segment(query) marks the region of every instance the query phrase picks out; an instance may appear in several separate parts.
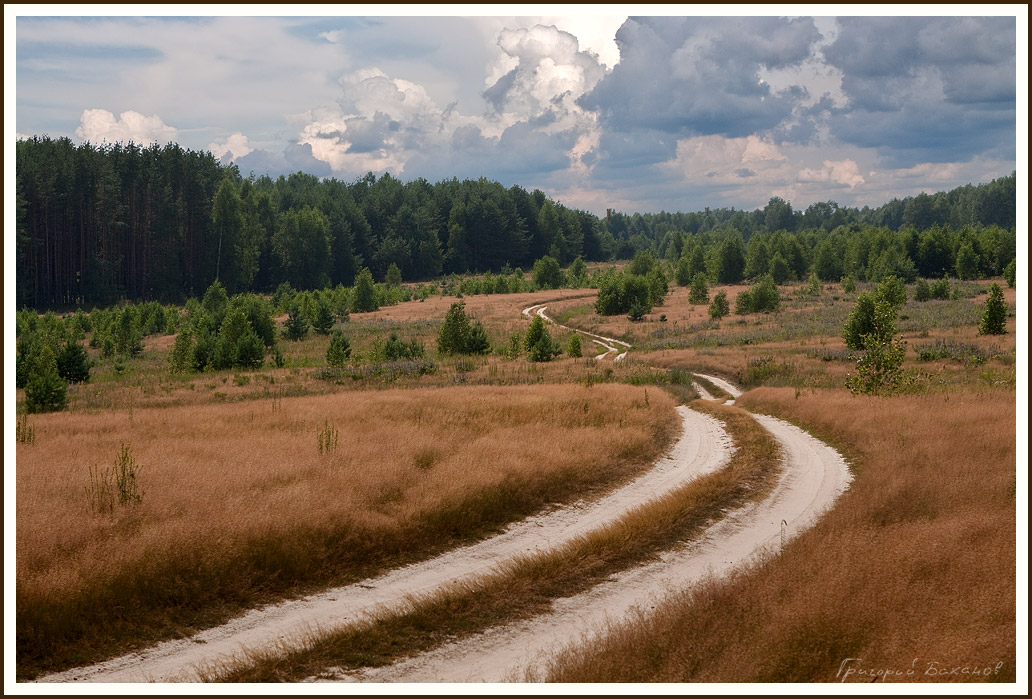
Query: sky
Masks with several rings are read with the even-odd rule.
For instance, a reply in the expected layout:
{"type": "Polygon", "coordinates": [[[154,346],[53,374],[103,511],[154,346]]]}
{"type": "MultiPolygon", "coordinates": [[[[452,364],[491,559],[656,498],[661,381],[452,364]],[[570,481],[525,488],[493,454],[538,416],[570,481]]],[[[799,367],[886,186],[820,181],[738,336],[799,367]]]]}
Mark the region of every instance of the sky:
{"type": "Polygon", "coordinates": [[[124,6],[89,6],[95,16],[62,16],[81,7],[5,5],[5,126],[9,139],[45,135],[85,142],[177,143],[236,164],[243,175],[306,173],[346,180],[388,172],[404,181],[479,178],[541,190],[566,205],[602,214],[609,208],[625,212],[694,211],[709,207],[761,208],[775,195],[802,209],[816,201],[875,207],[895,197],[946,190],[1024,170],[1027,145],[1027,5],[949,6],[971,16],[919,16],[926,6],[779,6],[794,16],[725,16],[729,6],[626,5],[568,6],[477,6],[493,16],[460,16],[473,6],[435,6],[440,16],[427,16],[424,6],[344,6],[353,16],[285,16],[326,12],[327,6],[249,6],[269,16],[227,16],[236,6],[133,6],[148,16],[124,16],[124,6]],[[689,9],[698,16],[669,16],[677,8],[689,9]],[[842,16],[806,16],[815,8],[842,16]],[[13,120],[10,107],[12,84],[16,90],[13,120]]]}

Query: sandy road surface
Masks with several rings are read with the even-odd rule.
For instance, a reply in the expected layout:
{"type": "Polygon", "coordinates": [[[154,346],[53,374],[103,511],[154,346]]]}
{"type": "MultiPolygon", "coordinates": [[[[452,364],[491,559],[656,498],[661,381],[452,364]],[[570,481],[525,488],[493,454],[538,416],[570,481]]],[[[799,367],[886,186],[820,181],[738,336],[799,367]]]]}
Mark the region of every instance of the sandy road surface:
{"type": "Polygon", "coordinates": [[[329,629],[364,619],[376,611],[405,602],[409,596],[428,593],[459,580],[491,572],[498,563],[512,556],[556,547],[621,516],[641,504],[673,490],[691,480],[724,466],[733,450],[730,438],[719,421],[681,406],[683,433],[668,455],[658,461],[650,471],[598,501],[560,507],[512,525],[500,535],[360,583],[253,611],[225,625],[202,632],[189,639],[170,641],[141,652],[39,678],[41,682],[97,681],[101,682],[188,681],[196,679],[195,668],[238,654],[242,648],[255,648],[295,640],[312,630],[329,629]]]}
{"type": "Polygon", "coordinates": [[[846,463],[837,452],[789,423],[763,415],[755,418],[772,433],[784,449],[786,469],[773,493],[764,501],[736,510],[710,528],[701,540],[664,554],[658,562],[617,575],[583,594],[553,602],[552,612],[527,621],[508,625],[383,668],[367,669],[348,674],[329,673],[320,679],[372,682],[487,682],[522,681],[528,676],[541,678],[550,656],[564,647],[586,641],[638,610],[646,612],[664,597],[710,576],[720,575],[779,548],[784,534],[785,540],[813,524],[845,489],[851,479],[846,463]]]}

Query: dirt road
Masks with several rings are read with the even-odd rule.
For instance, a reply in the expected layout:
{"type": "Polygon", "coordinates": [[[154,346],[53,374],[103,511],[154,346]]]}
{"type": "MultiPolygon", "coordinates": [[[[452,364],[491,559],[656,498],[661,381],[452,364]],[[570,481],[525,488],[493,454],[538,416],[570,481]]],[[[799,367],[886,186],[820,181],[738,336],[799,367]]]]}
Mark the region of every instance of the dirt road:
{"type": "Polygon", "coordinates": [[[550,655],[566,646],[587,641],[595,634],[604,634],[608,623],[617,623],[637,610],[648,611],[664,597],[710,576],[718,576],[778,550],[784,537],[786,541],[815,522],[845,489],[851,479],[846,463],[837,452],[789,423],[765,416],[755,417],[781,443],[786,457],[786,469],[774,492],[766,500],[733,512],[709,529],[704,538],[680,549],[669,551],[656,563],[620,574],[583,594],[555,601],[552,612],[525,623],[502,627],[393,665],[323,678],[367,682],[491,682],[520,681],[544,675],[550,655]]]}
{"type": "Polygon", "coordinates": [[[221,627],[206,630],[189,639],[166,642],[142,652],[40,678],[41,682],[91,681],[98,682],[188,681],[196,679],[195,668],[237,654],[243,648],[255,648],[280,643],[292,643],[313,630],[334,628],[363,619],[386,606],[402,604],[409,595],[427,593],[466,578],[491,572],[497,563],[515,555],[557,547],[618,517],[647,501],[671,491],[689,481],[724,466],[733,450],[731,440],[719,421],[684,407],[679,408],[684,430],[672,450],[647,473],[594,503],[576,503],[518,522],[499,535],[467,547],[457,549],[433,559],[390,572],[378,578],[290,602],[255,610],[221,627]]]}

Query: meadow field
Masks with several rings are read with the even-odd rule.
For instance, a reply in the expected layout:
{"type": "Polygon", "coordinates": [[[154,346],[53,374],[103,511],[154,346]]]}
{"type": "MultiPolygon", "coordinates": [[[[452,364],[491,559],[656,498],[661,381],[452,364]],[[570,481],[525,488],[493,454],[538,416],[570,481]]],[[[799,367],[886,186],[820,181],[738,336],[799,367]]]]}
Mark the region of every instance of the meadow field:
{"type": "MultiPolygon", "coordinates": [[[[1007,334],[978,335],[979,319],[990,281],[958,282],[954,299],[905,303],[896,324],[906,344],[906,385],[892,396],[853,396],[844,384],[856,365],[841,332],[859,294],[831,283],[812,296],[799,285],[783,285],[779,313],[731,315],[715,321],[678,286],[643,321],[595,314],[590,288],[465,297],[466,311],[484,323],[493,350],[482,357],[437,356],[432,347],[454,297],[430,295],[336,323],[351,339],[353,356],[345,371],[326,367],[329,336],[313,334],[298,342],[280,340],[284,366],[171,375],[166,368],[174,336],[150,336],[134,359],[105,358],[95,353],[91,381],[71,388],[66,412],[20,417],[17,453],[17,650],[19,679],[90,663],[217,624],[258,605],[354,581],[484,538],[505,525],[555,504],[595,498],[647,469],[671,446],[680,429],[675,405],[694,401],[693,371],[722,377],[743,389],[741,417],[717,416],[746,436],[750,411],[788,419],[841,451],[851,463],[854,482],[830,514],[765,564],[685,591],[682,596],[593,642],[555,657],[547,674],[527,678],[559,682],[870,681],[872,669],[905,681],[1014,681],[1016,674],[1017,295],[1007,288],[1007,334]],[[533,362],[511,348],[531,323],[521,309],[546,303],[553,336],[564,349],[576,329],[620,339],[634,346],[624,361],[595,360],[596,347],[584,336],[584,357],[533,362]],[[374,358],[375,345],[389,332],[428,348],[424,359],[386,362],[374,358]],[[992,666],[991,674],[938,672],[944,668],[992,666]]],[[[303,660],[289,655],[211,675],[214,680],[304,680],[327,666],[377,664],[529,614],[693,533],[673,508],[675,524],[654,531],[640,522],[583,552],[508,570],[506,579],[477,593],[467,590],[354,638],[337,639],[303,660]],[[471,618],[455,614],[466,605],[477,609],[471,618]]],[[[715,487],[691,502],[709,519],[727,505],[728,492],[715,487]]],[[[746,287],[713,287],[732,301],[746,287]]],[[[758,441],[743,457],[765,453],[758,441]]]]}

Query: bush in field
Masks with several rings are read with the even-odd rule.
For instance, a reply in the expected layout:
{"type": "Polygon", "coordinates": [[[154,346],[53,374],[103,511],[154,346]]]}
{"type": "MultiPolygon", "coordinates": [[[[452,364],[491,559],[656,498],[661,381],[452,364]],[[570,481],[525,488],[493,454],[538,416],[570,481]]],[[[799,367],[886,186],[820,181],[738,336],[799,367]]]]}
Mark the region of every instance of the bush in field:
{"type": "Polygon", "coordinates": [[[857,299],[856,303],[848,318],[843,331],[843,337],[848,348],[855,350],[867,349],[867,342],[872,338],[879,342],[883,342],[895,335],[896,330],[895,326],[896,308],[877,294],[861,293],[857,299]]]}
{"type": "Polygon", "coordinates": [[[741,292],[737,297],[735,310],[736,314],[742,315],[750,313],[764,313],[777,312],[780,307],[780,295],[773,277],[769,274],[762,277],[757,284],[749,290],[741,292]]]}
{"type": "Polygon", "coordinates": [[[714,297],[709,307],[709,315],[711,319],[718,320],[730,314],[730,306],[725,290],[720,290],[714,297]]]}
{"type": "Polygon", "coordinates": [[[229,300],[226,290],[218,280],[215,280],[209,287],[205,293],[201,303],[202,308],[215,319],[217,325],[221,325],[222,320],[228,306],[229,300]]]}
{"type": "Polygon", "coordinates": [[[693,277],[691,275],[692,266],[690,260],[682,256],[678,261],[675,272],[675,277],[676,283],[680,286],[687,286],[693,281],[693,277]]]}
{"type": "Polygon", "coordinates": [[[568,342],[567,351],[568,356],[575,358],[579,358],[582,357],[582,342],[579,334],[574,334],[568,342]]]}
{"type": "Polygon", "coordinates": [[[533,269],[533,280],[536,287],[543,289],[554,289],[563,286],[564,282],[563,274],[557,260],[550,256],[546,255],[534,262],[533,269]]]}
{"type": "Polygon", "coordinates": [[[464,309],[466,304],[460,301],[452,304],[443,323],[437,339],[437,349],[440,354],[465,354],[470,330],[470,321],[464,309]]]}
{"type": "Polygon", "coordinates": [[[1016,284],[1016,259],[1012,259],[1005,268],[1003,274],[1007,283],[1010,288],[1015,288],[1016,284]]]}
{"type": "Polygon", "coordinates": [[[490,343],[483,325],[478,321],[472,321],[465,312],[465,302],[456,302],[451,306],[439,333],[437,343],[438,353],[443,354],[484,354],[490,350],[490,343]]]}
{"type": "Polygon", "coordinates": [[[188,372],[194,370],[194,363],[195,351],[193,334],[190,330],[184,329],[179,332],[168,356],[168,364],[169,372],[173,374],[188,372]]]}
{"type": "Polygon", "coordinates": [[[490,341],[487,334],[486,330],[480,321],[472,321],[467,344],[467,354],[487,354],[491,349],[490,341]]]}
{"type": "Polygon", "coordinates": [[[821,290],[821,283],[817,273],[812,272],[808,280],[808,284],[806,290],[807,295],[814,297],[820,296],[821,290]]]}
{"type": "Polygon", "coordinates": [[[642,315],[651,311],[653,304],[654,292],[645,276],[625,273],[607,276],[601,282],[595,304],[595,310],[600,315],[617,315],[630,312],[633,308],[643,309],[642,315]]]}
{"type": "Polygon", "coordinates": [[[550,361],[561,353],[561,349],[552,339],[547,329],[542,328],[542,334],[530,349],[529,354],[531,360],[535,362],[546,362],[550,361]]]}
{"type": "Polygon", "coordinates": [[[338,330],[333,333],[327,352],[327,362],[328,366],[336,368],[343,368],[347,363],[350,358],[352,352],[349,340],[342,330],[338,330]]]}
{"type": "Polygon", "coordinates": [[[351,311],[355,313],[376,311],[379,307],[377,297],[376,289],[371,273],[368,268],[363,268],[356,278],[352,296],[352,304],[351,311]]]}
{"type": "Polygon", "coordinates": [[[373,342],[373,355],[376,360],[383,361],[396,361],[404,359],[417,359],[425,356],[425,348],[414,338],[407,341],[400,340],[396,332],[391,332],[386,341],[378,340],[373,342]]]}
{"type": "Polygon", "coordinates": [[[896,306],[880,294],[861,293],[848,319],[843,332],[845,343],[851,349],[864,351],[857,359],[856,371],[847,377],[846,385],[853,394],[864,393],[880,394],[895,392],[910,380],[902,368],[905,355],[906,342],[897,339],[895,326],[896,306]]]}
{"type": "Polygon", "coordinates": [[[646,281],[648,285],[649,295],[649,306],[662,305],[669,290],[668,281],[660,266],[657,263],[649,272],[646,276],[646,281]]]}
{"type": "Polygon", "coordinates": [[[938,300],[949,300],[953,294],[953,289],[948,276],[945,275],[941,278],[930,285],[930,298],[938,300]]]}
{"type": "Polygon", "coordinates": [[[67,404],[67,385],[58,372],[56,357],[48,345],[42,345],[38,355],[28,370],[28,376],[25,389],[26,412],[33,413],[55,412],[63,410],[67,404]]]}
{"type": "Polygon", "coordinates": [[[288,339],[294,341],[299,341],[303,339],[307,336],[309,329],[309,323],[307,318],[301,308],[300,304],[295,301],[291,305],[284,327],[284,336],[288,339]]]}
{"type": "Polygon", "coordinates": [[[586,265],[579,255],[570,266],[568,276],[568,280],[571,285],[579,288],[585,286],[588,282],[588,277],[586,265]]]}
{"type": "Polygon", "coordinates": [[[314,330],[319,334],[328,335],[332,329],[335,321],[334,315],[329,303],[326,299],[323,294],[319,294],[316,303],[311,323],[314,330]]]}
{"type": "Polygon", "coordinates": [[[400,269],[395,262],[390,264],[385,275],[385,282],[388,287],[400,287],[402,282],[402,275],[400,269]]]}
{"type": "Polygon", "coordinates": [[[854,293],[856,290],[856,280],[852,275],[848,275],[842,278],[843,289],[845,293],[854,293]]]}
{"type": "Polygon", "coordinates": [[[931,296],[930,286],[924,278],[920,278],[915,282],[914,295],[914,300],[918,302],[924,302],[929,300],[931,296]]]}
{"type": "Polygon", "coordinates": [[[526,333],[524,340],[524,346],[529,353],[546,332],[543,319],[539,316],[535,315],[526,333]]]}
{"type": "Polygon", "coordinates": [[[886,338],[875,335],[868,335],[863,338],[865,349],[863,353],[857,360],[855,373],[848,374],[846,385],[853,394],[888,394],[896,392],[910,380],[902,368],[907,342],[890,337],[886,338]]]}
{"type": "Polygon", "coordinates": [[[111,333],[115,351],[126,356],[134,356],[142,350],[142,334],[137,326],[132,306],[127,306],[119,311],[117,319],[114,323],[111,333]]]}
{"type": "Polygon", "coordinates": [[[89,381],[91,363],[84,347],[73,340],[69,340],[56,358],[58,374],[61,378],[70,383],[84,383],[89,381]]]}
{"type": "Polygon", "coordinates": [[[643,320],[649,309],[644,305],[636,300],[629,310],[627,315],[629,320],[636,322],[643,320]]]}
{"type": "Polygon", "coordinates": [[[991,288],[985,304],[979,325],[979,335],[998,335],[1006,333],[1005,325],[1006,321],[1007,309],[1002,290],[998,284],[994,283],[991,288]]]}
{"type": "Polygon", "coordinates": [[[706,276],[701,273],[697,273],[691,282],[689,297],[689,303],[694,304],[703,304],[709,302],[709,291],[706,276]]]}
{"type": "Polygon", "coordinates": [[[876,290],[877,295],[897,309],[901,308],[906,303],[907,297],[906,287],[902,280],[890,274],[880,282],[876,290]]]}

